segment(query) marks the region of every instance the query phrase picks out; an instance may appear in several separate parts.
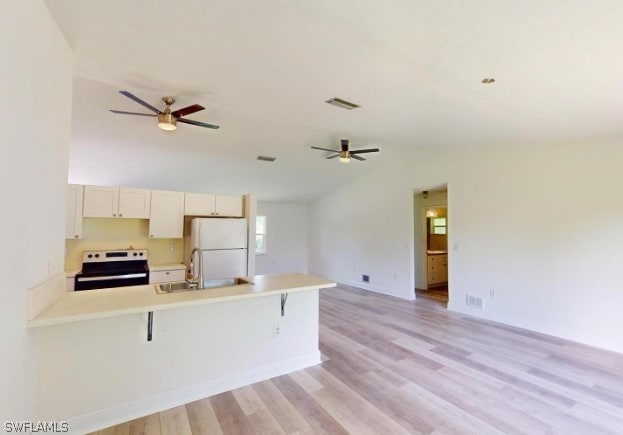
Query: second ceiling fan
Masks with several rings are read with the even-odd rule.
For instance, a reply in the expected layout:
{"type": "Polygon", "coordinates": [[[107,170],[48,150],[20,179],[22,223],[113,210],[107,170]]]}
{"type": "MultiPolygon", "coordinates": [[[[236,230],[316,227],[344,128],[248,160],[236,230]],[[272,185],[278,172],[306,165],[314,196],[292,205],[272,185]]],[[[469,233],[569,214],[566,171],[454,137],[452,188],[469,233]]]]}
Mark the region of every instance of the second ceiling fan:
{"type": "Polygon", "coordinates": [[[331,159],[339,157],[340,162],[345,163],[350,162],[351,158],[357,160],[361,161],[365,161],[366,159],[358,155],[359,154],[379,152],[381,150],[378,148],[374,148],[355,150],[349,150],[349,141],[346,139],[341,139],[341,150],[335,150],[319,147],[312,146],[311,148],[314,149],[332,152],[336,154],[326,157],[327,159],[331,159]]]}
{"type": "Polygon", "coordinates": [[[202,105],[196,104],[172,111],[170,107],[176,100],[172,97],[163,97],[162,100],[165,106],[163,112],[153,106],[127,91],[118,91],[123,95],[129,98],[153,112],[152,114],[114,110],[109,110],[114,113],[154,117],[158,117],[158,127],[169,132],[177,129],[176,123],[179,122],[218,130],[219,126],[198,121],[182,118],[182,117],[205,109],[202,105]]]}

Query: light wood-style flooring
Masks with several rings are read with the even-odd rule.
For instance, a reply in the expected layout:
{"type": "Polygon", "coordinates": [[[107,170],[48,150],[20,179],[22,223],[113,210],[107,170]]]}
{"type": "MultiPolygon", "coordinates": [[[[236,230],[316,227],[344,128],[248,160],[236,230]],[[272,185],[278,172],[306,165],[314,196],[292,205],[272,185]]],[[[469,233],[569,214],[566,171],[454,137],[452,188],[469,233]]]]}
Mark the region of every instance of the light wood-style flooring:
{"type": "Polygon", "coordinates": [[[448,288],[447,284],[442,286],[434,287],[426,290],[420,289],[415,289],[416,298],[423,298],[435,301],[442,303],[445,308],[449,300],[448,288]]]}
{"type": "Polygon", "coordinates": [[[323,364],[207,398],[103,430],[97,434],[347,434],[517,434],[623,434],[623,355],[512,327],[450,312],[434,298],[420,297],[415,303],[342,286],[320,292],[320,349],[323,355],[323,364]]]}

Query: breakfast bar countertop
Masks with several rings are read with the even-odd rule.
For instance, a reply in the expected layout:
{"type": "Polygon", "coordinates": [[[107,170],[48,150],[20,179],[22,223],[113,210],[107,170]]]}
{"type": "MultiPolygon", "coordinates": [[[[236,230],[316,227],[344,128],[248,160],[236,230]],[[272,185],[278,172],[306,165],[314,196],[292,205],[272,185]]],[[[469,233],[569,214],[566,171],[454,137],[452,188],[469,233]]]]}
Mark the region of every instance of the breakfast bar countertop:
{"type": "Polygon", "coordinates": [[[284,273],[286,274],[260,275],[246,278],[253,283],[199,290],[193,290],[167,294],[156,294],[155,284],[83,291],[67,292],[38,315],[27,322],[27,327],[37,327],[111,317],[128,314],[139,313],[215,303],[303,291],[315,289],[335,287],[335,282],[319,277],[298,273],[284,273]]]}

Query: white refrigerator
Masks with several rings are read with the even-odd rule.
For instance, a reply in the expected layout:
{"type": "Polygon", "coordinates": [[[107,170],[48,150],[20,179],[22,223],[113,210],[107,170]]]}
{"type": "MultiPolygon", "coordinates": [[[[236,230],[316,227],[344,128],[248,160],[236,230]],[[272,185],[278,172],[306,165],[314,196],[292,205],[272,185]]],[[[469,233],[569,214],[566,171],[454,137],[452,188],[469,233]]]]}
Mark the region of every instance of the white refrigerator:
{"type": "MultiPolygon", "coordinates": [[[[201,249],[203,280],[223,279],[247,276],[247,244],[248,238],[247,219],[229,218],[196,218],[191,220],[190,233],[190,243],[186,244],[189,249],[189,255],[195,247],[201,249]]],[[[198,274],[197,265],[197,258],[194,258],[195,274],[198,274]]]]}

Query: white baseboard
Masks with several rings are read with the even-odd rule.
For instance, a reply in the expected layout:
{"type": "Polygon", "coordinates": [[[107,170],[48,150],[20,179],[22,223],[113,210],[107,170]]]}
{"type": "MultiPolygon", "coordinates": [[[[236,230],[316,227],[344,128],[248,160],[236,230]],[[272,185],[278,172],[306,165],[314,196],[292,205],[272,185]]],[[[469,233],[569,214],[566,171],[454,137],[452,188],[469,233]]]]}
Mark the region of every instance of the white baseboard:
{"type": "Polygon", "coordinates": [[[144,398],[84,415],[67,419],[69,426],[70,433],[88,433],[128,421],[210,396],[306,368],[321,363],[320,351],[251,369],[245,372],[235,373],[144,398]]]}

